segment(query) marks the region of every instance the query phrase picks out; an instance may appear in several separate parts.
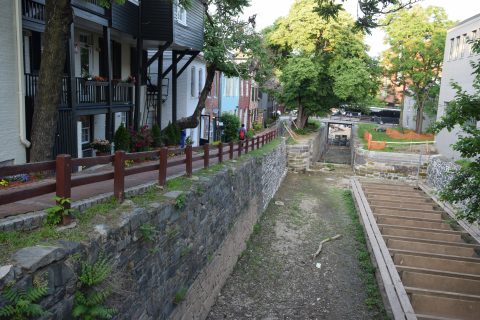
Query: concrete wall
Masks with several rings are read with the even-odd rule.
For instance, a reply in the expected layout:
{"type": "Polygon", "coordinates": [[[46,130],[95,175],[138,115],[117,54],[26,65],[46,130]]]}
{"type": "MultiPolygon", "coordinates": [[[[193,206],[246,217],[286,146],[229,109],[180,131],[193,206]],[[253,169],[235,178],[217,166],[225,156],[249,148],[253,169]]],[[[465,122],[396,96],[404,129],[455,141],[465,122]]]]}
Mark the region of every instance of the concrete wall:
{"type": "Polygon", "coordinates": [[[15,25],[15,20],[17,16],[14,4],[14,1],[3,1],[0,13],[0,29],[4,31],[0,33],[0,129],[0,133],[2,148],[0,148],[0,165],[12,163],[19,164],[24,163],[26,159],[25,149],[20,140],[20,113],[19,109],[20,103],[19,99],[23,99],[23,95],[19,93],[19,76],[23,74],[23,66],[17,63],[17,57],[22,55],[22,52],[18,52],[16,36],[18,32],[21,34],[22,30],[17,29],[15,25]]]}
{"type": "MultiPolygon", "coordinates": [[[[165,193],[161,202],[148,202],[139,207],[127,201],[117,210],[115,219],[109,219],[108,223],[98,225],[89,234],[90,240],[81,243],[61,241],[56,245],[48,247],[32,247],[19,250],[13,257],[13,264],[0,267],[0,292],[10,280],[16,279],[16,286],[28,286],[39,279],[44,279],[49,285],[49,294],[40,301],[52,314],[48,319],[72,319],[71,312],[81,261],[95,261],[102,254],[108,256],[113,267],[112,280],[119,288],[108,302],[109,306],[115,307],[118,311],[116,319],[166,319],[170,316],[175,319],[204,319],[242,251],[255,223],[276,192],[285,174],[286,164],[286,151],[284,141],[270,153],[255,158],[245,157],[238,161],[227,165],[219,171],[192,181],[193,185],[184,195],[184,207],[180,209],[175,206],[178,193],[165,193]],[[155,229],[154,239],[150,242],[142,237],[141,227],[147,224],[155,229]],[[189,288],[184,301],[176,306],[173,302],[174,295],[182,288],[189,288]]],[[[0,299],[0,306],[5,301],[0,299]]]]}
{"type": "MultiPolygon", "coordinates": [[[[455,92],[451,85],[452,81],[458,83],[464,91],[471,94],[474,92],[473,83],[474,77],[472,74],[473,70],[470,64],[472,61],[477,62],[479,57],[478,55],[472,55],[468,44],[464,45],[463,50],[456,50],[458,38],[462,41],[464,36],[469,38],[473,37],[473,31],[476,31],[476,38],[478,39],[480,35],[480,14],[460,23],[456,26],[448,30],[446,40],[441,84],[437,116],[437,120],[441,118],[445,113],[446,104],[450,101],[454,100],[455,92]],[[453,49],[452,46],[452,38],[453,40],[453,49]]],[[[460,159],[460,154],[456,151],[452,150],[451,145],[457,141],[457,136],[462,133],[460,129],[457,125],[451,133],[444,129],[436,136],[436,144],[437,148],[442,155],[450,159],[460,159]]]]}

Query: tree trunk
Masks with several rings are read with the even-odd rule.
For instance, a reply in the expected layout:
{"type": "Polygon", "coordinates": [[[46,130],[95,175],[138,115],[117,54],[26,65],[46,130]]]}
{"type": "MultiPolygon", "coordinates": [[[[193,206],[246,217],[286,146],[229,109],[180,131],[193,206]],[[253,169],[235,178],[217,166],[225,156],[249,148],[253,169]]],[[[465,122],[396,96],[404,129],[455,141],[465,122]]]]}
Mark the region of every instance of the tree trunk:
{"type": "MultiPolygon", "coordinates": [[[[403,119],[404,113],[405,99],[406,83],[403,83],[402,94],[401,102],[400,107],[400,116],[399,123],[402,133],[404,133],[404,126],[403,119]]],[[[396,93],[394,88],[394,97],[396,93]]],[[[395,98],[394,99],[395,101],[395,98]]]]}
{"type": "Polygon", "coordinates": [[[417,105],[416,124],[416,133],[420,134],[422,133],[423,121],[423,116],[424,102],[422,101],[418,102],[417,101],[417,105]]]}
{"type": "Polygon", "coordinates": [[[202,111],[205,107],[205,103],[209,93],[210,93],[215,76],[216,70],[215,66],[209,64],[207,67],[207,72],[205,84],[203,89],[200,95],[196,108],[191,116],[179,119],[176,124],[181,128],[179,129],[196,128],[199,124],[199,119],[202,111]]]}
{"type": "Polygon", "coordinates": [[[303,129],[305,126],[308,120],[308,116],[306,115],[305,110],[303,106],[299,105],[298,108],[297,115],[296,124],[299,129],[303,129]]]}
{"type": "Polygon", "coordinates": [[[73,20],[72,7],[71,9],[70,0],[46,0],[45,5],[45,9],[46,15],[45,19],[46,23],[44,35],[44,47],[43,49],[33,116],[31,140],[32,144],[30,155],[31,162],[41,161],[52,159],[57,123],[58,108],[60,101],[62,86],[62,81],[66,56],[66,40],[68,40],[70,26],[73,20]]]}

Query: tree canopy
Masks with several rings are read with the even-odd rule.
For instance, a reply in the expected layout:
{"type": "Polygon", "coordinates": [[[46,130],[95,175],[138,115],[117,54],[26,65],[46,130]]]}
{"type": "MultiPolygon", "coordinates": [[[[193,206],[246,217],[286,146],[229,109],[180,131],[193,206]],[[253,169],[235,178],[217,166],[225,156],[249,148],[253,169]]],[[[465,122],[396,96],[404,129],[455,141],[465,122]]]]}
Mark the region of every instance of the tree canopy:
{"type": "Polygon", "coordinates": [[[321,115],[326,113],[333,107],[343,104],[358,104],[375,94],[378,88],[377,77],[379,70],[375,62],[367,54],[367,48],[363,41],[363,34],[358,31],[352,31],[354,24],[353,18],[345,12],[340,12],[336,20],[325,20],[315,12],[316,0],[297,0],[293,5],[288,16],[278,19],[275,24],[264,31],[267,43],[270,49],[275,56],[276,73],[279,77],[282,87],[279,97],[289,109],[298,108],[297,126],[303,127],[310,115],[321,115]]]}
{"type": "MultiPolygon", "coordinates": [[[[451,131],[454,127],[459,126],[463,131],[459,136],[458,141],[453,145],[453,149],[460,152],[462,157],[469,160],[457,171],[453,173],[453,178],[443,191],[441,191],[441,196],[444,200],[454,203],[463,205],[463,209],[457,215],[459,219],[464,219],[472,223],[480,221],[480,129],[477,124],[480,122],[480,114],[479,110],[480,102],[480,61],[472,62],[475,77],[474,84],[474,93],[470,94],[465,91],[457,84],[452,84],[456,91],[456,95],[454,100],[448,103],[445,114],[435,126],[435,131],[439,132],[440,130],[445,129],[451,131]]],[[[477,40],[473,46],[473,52],[480,55],[480,41],[477,40]]]]}
{"type": "Polygon", "coordinates": [[[452,24],[443,8],[430,6],[426,8],[416,6],[408,10],[403,10],[387,15],[384,21],[386,25],[384,29],[386,33],[386,43],[391,47],[383,54],[383,63],[389,74],[394,76],[398,81],[397,85],[402,85],[407,89],[403,94],[411,95],[415,100],[415,105],[417,110],[416,131],[420,133],[422,131],[423,115],[427,102],[435,99],[434,95],[438,95],[444,54],[446,31],[452,24]]]}
{"type": "MultiPolygon", "coordinates": [[[[383,24],[379,21],[384,15],[393,13],[405,8],[409,8],[414,4],[423,0],[358,0],[357,6],[359,15],[355,23],[356,28],[370,33],[371,29],[375,28],[383,24]]],[[[332,19],[330,18],[336,19],[339,17],[339,13],[344,10],[343,4],[349,0],[316,0],[317,4],[315,11],[322,17],[327,20],[332,19]]]]}

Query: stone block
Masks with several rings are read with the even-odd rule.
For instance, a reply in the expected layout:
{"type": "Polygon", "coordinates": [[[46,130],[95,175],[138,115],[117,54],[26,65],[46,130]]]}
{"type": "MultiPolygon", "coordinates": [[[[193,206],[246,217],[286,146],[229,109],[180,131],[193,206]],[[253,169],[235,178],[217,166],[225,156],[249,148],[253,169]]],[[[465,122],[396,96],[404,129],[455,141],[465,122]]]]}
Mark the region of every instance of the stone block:
{"type": "Polygon", "coordinates": [[[36,246],[34,247],[29,247],[18,250],[13,256],[13,259],[17,265],[26,270],[33,272],[40,268],[45,266],[55,261],[58,261],[64,258],[66,254],[66,250],[60,247],[42,246],[36,246]]]}

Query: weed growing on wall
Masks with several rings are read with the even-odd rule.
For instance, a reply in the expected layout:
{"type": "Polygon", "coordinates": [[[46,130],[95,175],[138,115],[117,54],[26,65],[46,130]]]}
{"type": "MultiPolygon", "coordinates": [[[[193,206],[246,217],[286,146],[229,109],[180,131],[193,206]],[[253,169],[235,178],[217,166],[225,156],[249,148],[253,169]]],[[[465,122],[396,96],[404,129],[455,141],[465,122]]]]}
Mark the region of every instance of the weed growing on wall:
{"type": "Polygon", "coordinates": [[[47,284],[39,284],[27,289],[22,288],[16,289],[10,286],[5,289],[2,295],[7,300],[8,304],[0,308],[0,319],[5,320],[7,319],[12,320],[23,320],[30,319],[33,317],[45,316],[49,314],[41,305],[34,303],[47,294],[48,288],[47,284]]]}

